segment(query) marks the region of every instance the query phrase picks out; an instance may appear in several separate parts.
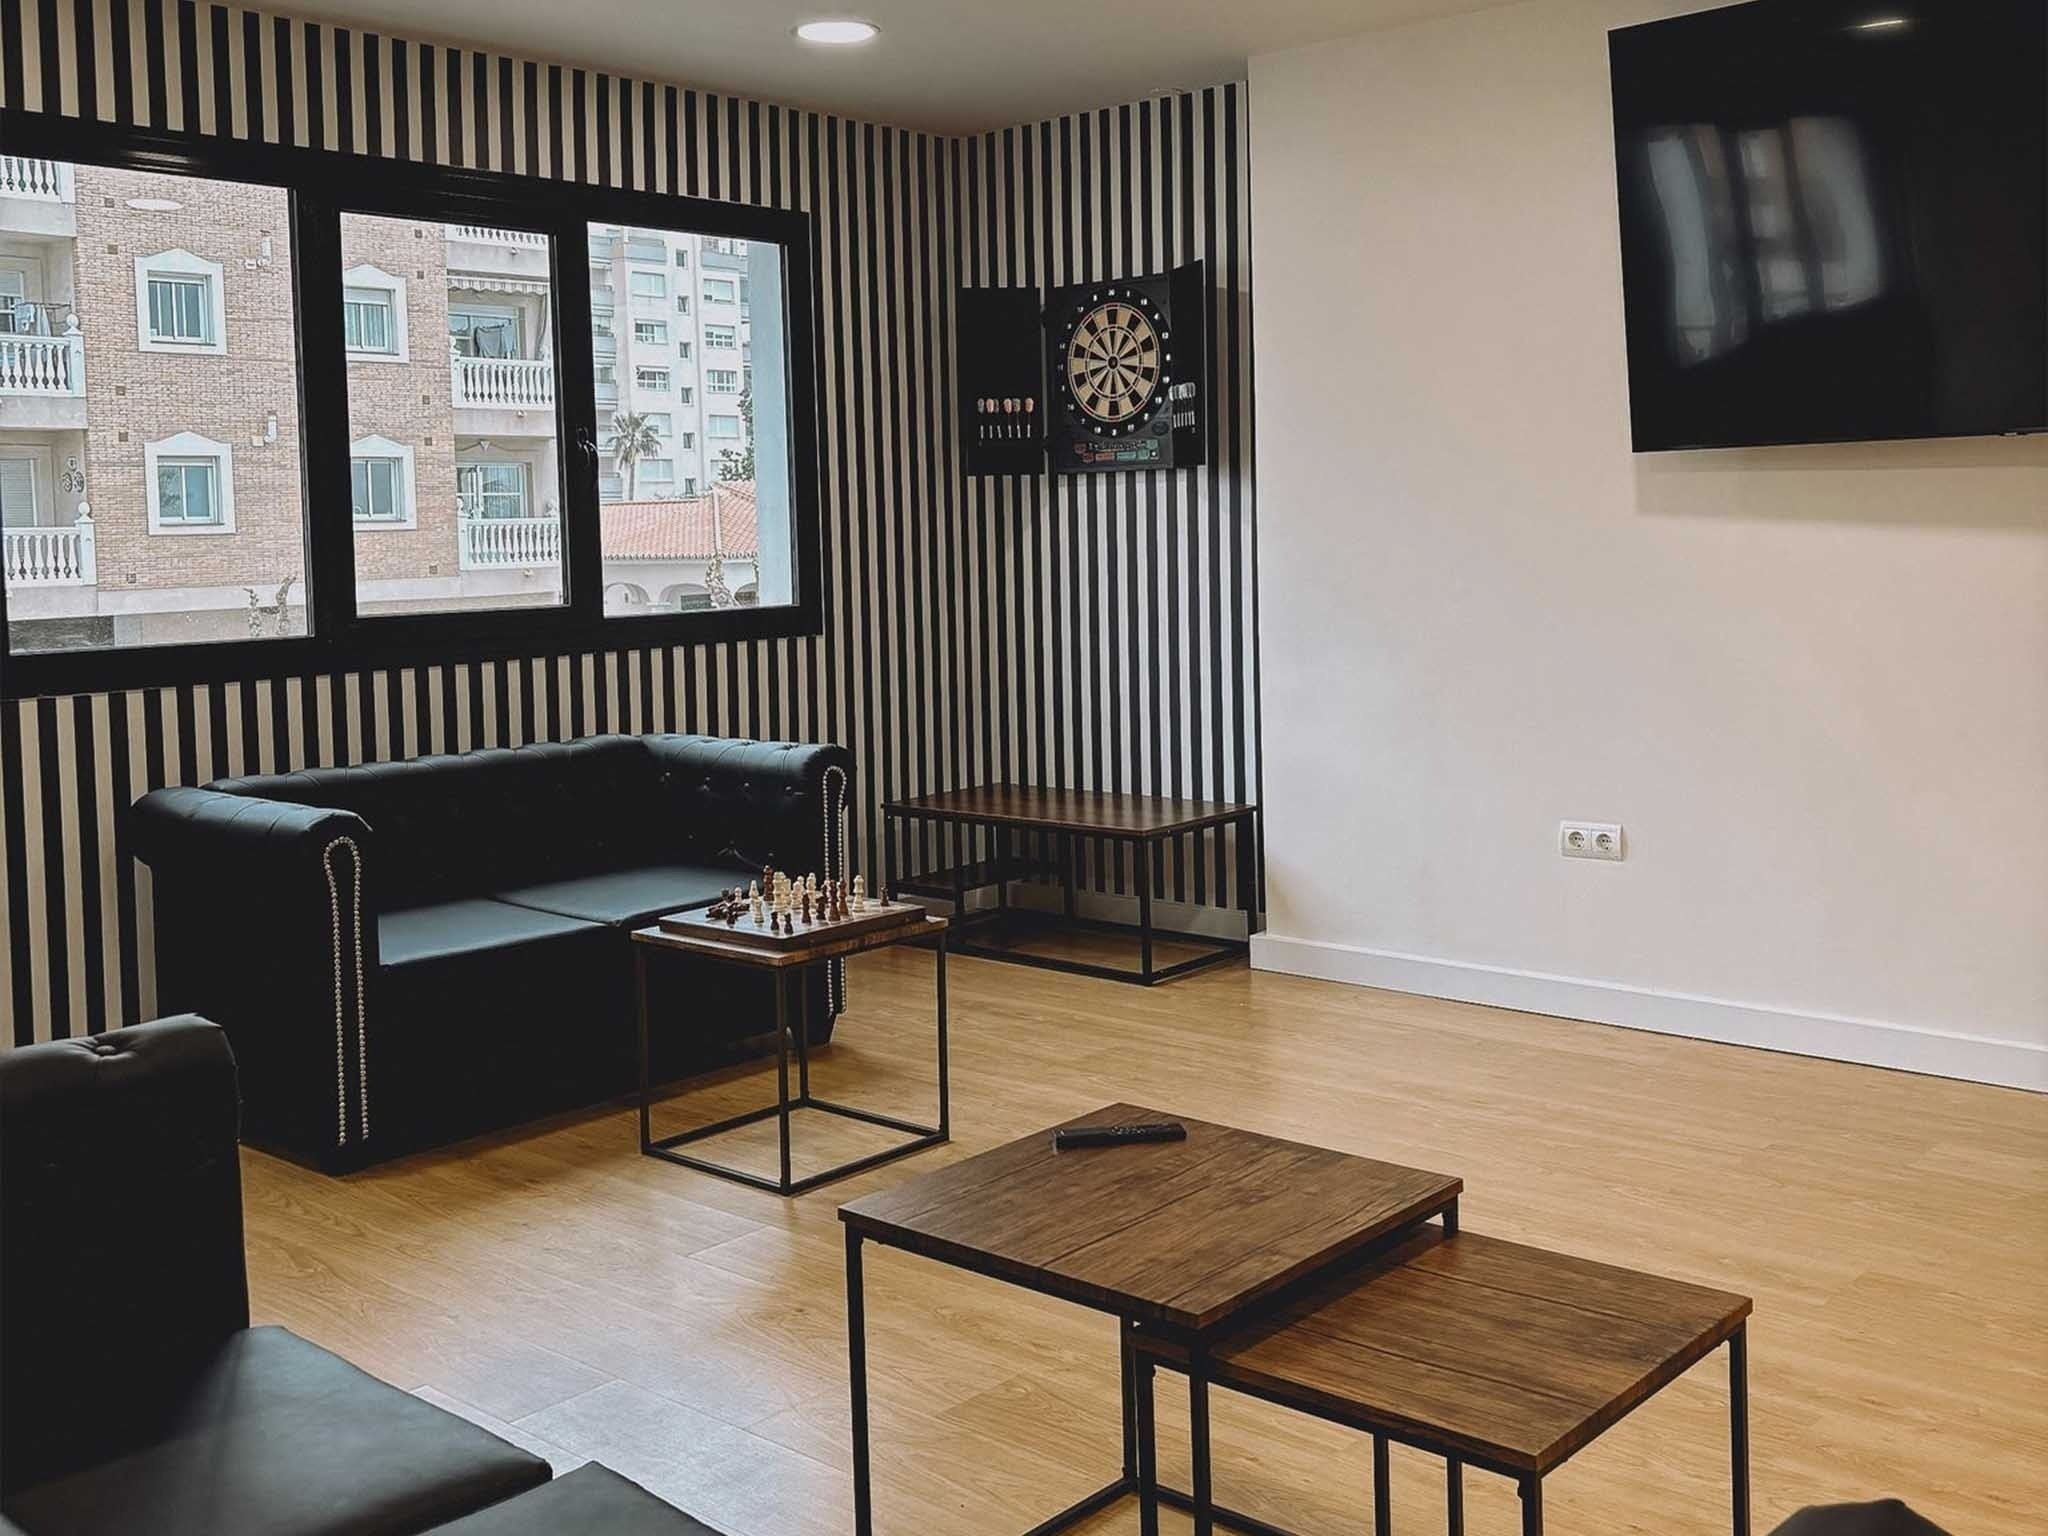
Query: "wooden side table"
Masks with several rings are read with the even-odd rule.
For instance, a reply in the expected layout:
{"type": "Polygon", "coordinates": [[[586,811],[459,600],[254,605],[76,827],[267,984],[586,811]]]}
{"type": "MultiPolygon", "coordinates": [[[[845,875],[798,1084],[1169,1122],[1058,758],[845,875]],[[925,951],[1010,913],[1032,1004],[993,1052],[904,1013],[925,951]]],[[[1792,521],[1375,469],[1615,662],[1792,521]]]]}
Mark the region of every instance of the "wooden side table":
{"type": "Polygon", "coordinates": [[[638,1009],[638,1100],[641,1153],[788,1197],[950,1140],[950,1113],[946,968],[948,919],[926,915],[888,927],[835,936],[828,929],[813,937],[805,934],[792,949],[770,949],[705,932],[675,932],[657,925],[634,931],[638,1009]],[[821,1098],[811,1091],[808,1055],[808,994],[802,983],[804,969],[857,953],[902,944],[930,944],[935,956],[937,1123],[930,1126],[821,1098]],[[657,1139],[651,1136],[649,961],[657,951],[674,951],[771,973],[777,1053],[777,1099],[775,1104],[657,1139]],[[897,1131],[912,1139],[800,1178],[792,1178],[790,1116],[804,1108],[897,1131]],[[773,1179],[675,1149],[772,1117],[779,1121],[779,1175],[773,1179]],[[790,1095],[789,1063],[791,1034],[795,1035],[799,1090],[790,1095]],[[793,989],[799,997],[793,1025],[788,998],[793,989]]]}
{"type": "MultiPolygon", "coordinates": [[[[1468,1464],[1515,1480],[1521,1496],[1523,1536],[1542,1536],[1544,1477],[1696,1363],[1726,1344],[1730,1387],[1732,1530],[1746,1536],[1750,1528],[1746,1323],[1753,1304],[1746,1297],[1457,1230],[1454,1224],[1421,1230],[1197,1354],[1157,1331],[1139,1330],[1139,1394],[1149,1397],[1156,1366],[1186,1372],[1197,1398],[1206,1382],[1366,1432],[1372,1437],[1375,1536],[1389,1536],[1388,1467],[1390,1442],[1415,1447],[1445,1460],[1447,1531],[1464,1536],[1462,1469],[1468,1464]]],[[[1150,1446],[1141,1454],[1141,1531],[1156,1533],[1159,1492],[1150,1484],[1150,1446]]],[[[1195,1511],[1196,1531],[1207,1531],[1205,1511],[1195,1511]]]]}

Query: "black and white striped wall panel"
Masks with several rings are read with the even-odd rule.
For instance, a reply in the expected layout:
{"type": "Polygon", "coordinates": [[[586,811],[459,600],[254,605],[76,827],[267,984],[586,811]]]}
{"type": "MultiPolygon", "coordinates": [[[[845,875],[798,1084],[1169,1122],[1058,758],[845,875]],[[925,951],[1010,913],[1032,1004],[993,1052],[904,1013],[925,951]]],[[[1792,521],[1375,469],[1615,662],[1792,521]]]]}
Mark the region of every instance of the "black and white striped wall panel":
{"type": "MultiPolygon", "coordinates": [[[[148,870],[126,856],[118,810],[149,787],[239,773],[643,728],[844,741],[860,762],[852,843],[866,868],[879,870],[880,800],[994,778],[1234,798],[1254,794],[1258,776],[1245,99],[1238,85],[958,141],[667,85],[183,0],[0,0],[0,104],[38,111],[796,207],[817,216],[826,623],[819,637],[397,668],[20,701],[0,711],[0,1006],[4,1044],[84,1033],[151,1016],[155,1001],[148,870]],[[953,422],[953,291],[963,281],[1030,282],[1154,269],[1199,254],[1210,258],[1216,281],[1216,464],[1201,470],[1077,481],[964,479],[953,422]]],[[[1194,839],[1159,874],[1162,897],[1213,902],[1237,876],[1228,847],[1194,839]]],[[[1129,870],[1092,864],[1098,889],[1123,889],[1129,870]]]]}

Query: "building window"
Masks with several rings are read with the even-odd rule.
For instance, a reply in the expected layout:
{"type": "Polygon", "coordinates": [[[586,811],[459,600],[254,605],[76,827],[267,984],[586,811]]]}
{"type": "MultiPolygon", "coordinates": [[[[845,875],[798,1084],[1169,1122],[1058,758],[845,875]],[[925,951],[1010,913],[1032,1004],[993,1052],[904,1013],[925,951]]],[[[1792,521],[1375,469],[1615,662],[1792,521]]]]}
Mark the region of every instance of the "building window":
{"type": "Polygon", "coordinates": [[[670,386],[670,373],[666,368],[644,367],[636,367],[635,372],[635,383],[638,388],[650,391],[666,392],[670,386]]]}
{"type": "Polygon", "coordinates": [[[644,419],[648,427],[660,437],[667,438],[672,435],[672,414],[665,412],[645,413],[644,419]]]}
{"type": "Polygon", "coordinates": [[[730,304],[737,302],[737,292],[733,279],[706,277],[703,282],[703,296],[707,302],[730,304]]]}
{"type": "Polygon", "coordinates": [[[344,343],[352,360],[383,361],[405,361],[407,350],[405,302],[405,280],[373,266],[363,265],[347,269],[343,275],[344,343]]]}
{"type": "Polygon", "coordinates": [[[707,347],[717,349],[735,349],[739,343],[735,326],[707,325],[703,328],[703,338],[707,347]]]}
{"type": "Polygon", "coordinates": [[[678,435],[676,442],[677,447],[686,451],[693,451],[696,445],[694,432],[683,432],[678,435]]]}
{"type": "Polygon", "coordinates": [[[607,502],[617,501],[623,498],[624,484],[622,476],[615,474],[601,474],[599,483],[600,499],[607,502]]]}
{"type": "Polygon", "coordinates": [[[144,446],[149,525],[151,533],[228,533],[235,529],[231,449],[228,444],[185,432],[144,446]]]}
{"type": "Polygon", "coordinates": [[[707,418],[706,432],[708,437],[719,439],[738,439],[742,434],[742,424],[739,416],[713,414],[707,418]]]}
{"type": "Polygon", "coordinates": [[[633,326],[635,343],[666,346],[668,338],[666,322],[657,321],[636,321],[633,326]]]}
{"type": "Polygon", "coordinates": [[[675,266],[680,269],[687,269],[689,265],[689,253],[686,247],[678,247],[675,251],[675,266]]]}
{"type": "Polygon", "coordinates": [[[520,318],[517,309],[468,303],[451,304],[449,310],[449,331],[455,353],[463,357],[498,359],[522,358],[520,318]]]}
{"type": "Polygon", "coordinates": [[[0,527],[31,527],[37,525],[37,459],[29,456],[0,455],[0,527]]]}
{"type": "Polygon", "coordinates": [[[675,478],[674,461],[667,459],[648,459],[640,462],[636,469],[640,480],[654,484],[672,484],[675,478]]]}
{"type": "Polygon", "coordinates": [[[662,299],[667,297],[668,291],[666,274],[655,271],[634,271],[629,274],[630,293],[634,298],[662,299]]]}
{"type": "Polygon", "coordinates": [[[352,512],[356,524],[380,527],[415,527],[414,460],[411,446],[380,436],[357,438],[351,445],[352,512]]]}
{"type": "Polygon", "coordinates": [[[678,391],[679,402],[684,405],[691,405],[694,401],[694,389],[690,386],[679,386],[678,391]]]}
{"type": "Polygon", "coordinates": [[[135,259],[139,347],[143,350],[224,353],[223,300],[223,266],[178,248],[135,259]]]}
{"type": "Polygon", "coordinates": [[[681,340],[678,345],[679,359],[686,361],[692,359],[692,343],[687,340],[681,340]]]}
{"type": "Polygon", "coordinates": [[[696,477],[685,477],[683,484],[683,494],[694,497],[699,491],[699,484],[696,477]]]}
{"type": "Polygon", "coordinates": [[[686,315],[691,314],[691,298],[687,295],[678,295],[676,303],[677,314],[686,315]]]}
{"type": "Polygon", "coordinates": [[[481,463],[457,465],[457,484],[459,508],[463,516],[490,519],[523,518],[527,516],[526,467],[519,463],[481,463]]]}
{"type": "Polygon", "coordinates": [[[707,369],[704,376],[705,387],[709,390],[730,393],[739,393],[741,380],[738,370],[718,369],[707,369]]]}

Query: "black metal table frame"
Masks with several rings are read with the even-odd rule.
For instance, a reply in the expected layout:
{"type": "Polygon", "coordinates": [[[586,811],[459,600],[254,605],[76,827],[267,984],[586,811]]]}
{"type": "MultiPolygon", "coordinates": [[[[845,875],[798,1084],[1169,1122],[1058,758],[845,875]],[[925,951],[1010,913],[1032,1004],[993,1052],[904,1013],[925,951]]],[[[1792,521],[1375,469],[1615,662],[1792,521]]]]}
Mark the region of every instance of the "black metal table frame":
{"type": "Polygon", "coordinates": [[[657,1139],[651,1136],[651,1084],[648,968],[651,944],[635,943],[638,1002],[638,1112],[641,1153],[780,1195],[793,1196],[950,1140],[949,1056],[946,975],[947,941],[943,926],[934,935],[935,968],[938,1124],[926,1125],[817,1097],[811,1092],[808,1035],[809,999],[803,978],[817,965],[829,965],[836,956],[798,965],[771,968],[777,1048],[777,1103],[657,1139]],[[807,1108],[897,1131],[913,1139],[799,1178],[792,1178],[791,1112],[807,1108]],[[779,1176],[775,1179],[673,1149],[771,1118],[779,1121],[779,1176]],[[788,1093],[791,1033],[795,1033],[799,1091],[794,1099],[788,1093]],[[792,986],[798,995],[796,1029],[791,1031],[787,995],[792,986]]]}
{"type": "MultiPolygon", "coordinates": [[[[1214,1502],[1209,1451],[1208,1381],[1199,1368],[1202,1347],[1215,1336],[1243,1325],[1251,1317],[1234,1317],[1204,1335],[1160,1330],[1106,1307],[1029,1284],[1030,1289],[1119,1317],[1123,1460],[1120,1475],[1025,1532],[1021,1536],[1055,1536],[1126,1497],[1138,1498],[1143,1536],[1157,1536],[1157,1506],[1162,1503],[1192,1514],[1196,1536],[1211,1536],[1217,1526],[1249,1536],[1296,1536],[1287,1529],[1214,1502]],[[1161,1485],[1157,1479],[1152,1374],[1163,1363],[1140,1350],[1141,1336],[1174,1341],[1191,1364],[1185,1369],[1190,1387],[1191,1489],[1183,1490],[1161,1485]]],[[[871,1242],[921,1255],[984,1276],[1019,1284],[1014,1278],[968,1263],[939,1243],[926,1244],[867,1232],[845,1222],[855,1536],[873,1536],[872,1486],[867,1383],[862,1243],[871,1242]]],[[[1303,1276],[1262,1301],[1250,1316],[1268,1315],[1327,1277],[1328,1265],[1303,1276]]],[[[1402,1231],[1440,1217],[1448,1234],[1458,1230],[1458,1198],[1419,1213],[1402,1231]]]]}
{"type": "Polygon", "coordinates": [[[1053,837],[1059,841],[1064,921],[1068,926],[1094,931],[1137,935],[1140,954],[1138,970],[1027,952],[999,945],[960,941],[954,946],[959,954],[1149,987],[1246,954],[1257,919],[1257,882],[1252,870],[1252,849],[1256,839],[1257,807],[1249,807],[1194,825],[1159,831],[1071,830],[1048,825],[991,819],[966,813],[889,803],[883,806],[885,889],[952,898],[957,926],[1000,924],[1009,918],[1010,838],[1018,833],[1053,837]],[[1175,838],[1227,827],[1236,829],[1240,880],[1247,933],[1242,940],[1154,927],[1152,886],[1157,846],[1175,838]],[[888,823],[901,819],[963,829],[987,827],[996,848],[992,877],[968,884],[965,855],[955,856],[946,881],[919,875],[900,885],[895,870],[895,839],[888,823]],[[1076,840],[1094,840],[1129,844],[1133,851],[1133,874],[1139,917],[1136,925],[1078,916],[1076,840]],[[1154,966],[1154,943],[1161,940],[1202,949],[1206,952],[1165,966],[1154,966]],[[966,908],[967,892],[992,887],[997,890],[997,906],[971,913],[966,908]]]}
{"type": "MultiPolygon", "coordinates": [[[[1467,1464],[1514,1481],[1521,1501],[1523,1536],[1543,1536],[1543,1476],[1448,1448],[1430,1439],[1379,1423],[1365,1415],[1354,1417],[1313,1409],[1241,1383],[1210,1382],[1202,1367],[1202,1345],[1150,1340],[1141,1330],[1132,1343],[1137,1356],[1140,1432],[1138,1494],[1142,1536],[1158,1536],[1157,1503],[1189,1507],[1175,1491],[1151,1488],[1156,1468],[1151,1397],[1153,1372],[1160,1367],[1184,1371],[1191,1394],[1191,1443],[1197,1496],[1210,1485],[1207,1389],[1210,1385],[1371,1435],[1375,1536],[1391,1536],[1391,1509],[1389,1493],[1390,1444],[1398,1443],[1444,1459],[1447,1536],[1465,1536],[1463,1470],[1467,1464]]],[[[1733,1536],[1750,1536],[1751,1520],[1746,1323],[1738,1323],[1727,1338],[1730,1406],[1731,1511],[1733,1536]]],[[[1286,1536],[1276,1528],[1254,1522],[1249,1528],[1264,1536],[1286,1536]]],[[[1217,1507],[1212,1510],[1216,1524],[1237,1524],[1217,1507]]],[[[1199,1512],[1195,1519],[1196,1536],[1209,1536],[1199,1512]]],[[[1456,1231],[1455,1210],[1446,1216],[1446,1231],[1456,1231]]],[[[1688,1368],[1720,1347],[1719,1342],[1688,1363],[1688,1368]]]]}

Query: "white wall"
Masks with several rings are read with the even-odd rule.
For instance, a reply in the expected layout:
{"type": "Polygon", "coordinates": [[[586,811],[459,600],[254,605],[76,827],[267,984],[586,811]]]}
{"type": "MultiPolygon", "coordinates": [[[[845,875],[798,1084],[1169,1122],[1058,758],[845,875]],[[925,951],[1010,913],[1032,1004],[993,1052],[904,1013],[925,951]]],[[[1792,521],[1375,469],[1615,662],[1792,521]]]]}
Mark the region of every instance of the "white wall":
{"type": "Polygon", "coordinates": [[[1539,0],[1251,61],[1261,645],[1270,908],[1261,966],[1991,1080],[2048,1088],[2048,437],[1634,457],[1630,455],[1605,30],[1681,8],[1646,0],[1539,0]],[[1626,863],[1565,862],[1555,850],[1564,817],[1625,822],[1626,863]]]}

